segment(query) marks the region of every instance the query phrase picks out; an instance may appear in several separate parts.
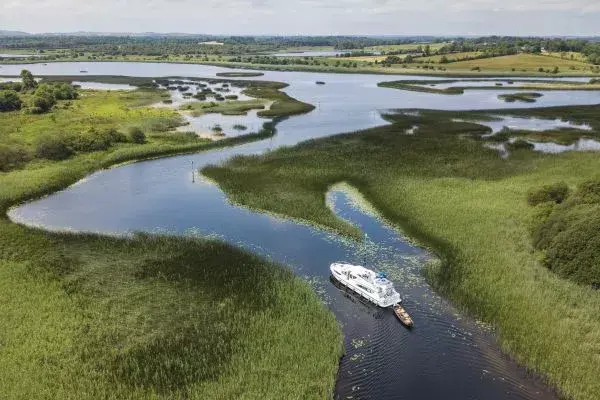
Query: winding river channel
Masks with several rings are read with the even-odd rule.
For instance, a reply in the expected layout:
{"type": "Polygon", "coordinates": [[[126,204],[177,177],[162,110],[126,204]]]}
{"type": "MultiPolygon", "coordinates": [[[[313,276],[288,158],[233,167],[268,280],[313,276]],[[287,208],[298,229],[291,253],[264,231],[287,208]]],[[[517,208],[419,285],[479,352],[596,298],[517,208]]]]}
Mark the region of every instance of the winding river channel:
{"type": "MultiPolygon", "coordinates": [[[[327,197],[332,210],[339,216],[360,226],[367,236],[364,245],[303,223],[251,210],[231,204],[220,189],[197,173],[197,169],[239,155],[258,154],[309,139],[386,124],[379,112],[392,108],[479,109],[528,107],[532,105],[507,104],[496,98],[503,90],[471,90],[458,97],[378,88],[377,83],[384,80],[424,78],[373,75],[288,72],[265,72],[264,76],[254,79],[280,81],[290,84],[285,90],[292,97],[317,106],[311,113],[286,119],[277,125],[278,134],[273,138],[228,148],[135,163],[97,172],[65,190],[12,209],[8,214],[13,221],[54,230],[88,231],[109,234],[125,234],[136,231],[157,232],[178,235],[215,236],[287,265],[299,275],[305,277],[341,323],[345,336],[346,355],[341,360],[336,399],[545,399],[557,397],[553,390],[502,353],[488,327],[463,315],[428,286],[421,274],[422,266],[432,257],[376,215],[361,198],[343,186],[332,188],[327,197]],[[332,284],[329,279],[329,263],[339,260],[360,263],[388,272],[417,325],[411,331],[403,328],[390,311],[366,304],[332,284]],[[324,81],[326,85],[316,85],[314,81],[324,81]]],[[[116,75],[153,77],[170,76],[214,78],[216,73],[230,70],[216,67],[186,64],[116,63],[70,63],[3,65],[1,75],[16,75],[25,67],[37,75],[79,75],[80,70],[87,70],[90,75],[116,75]]],[[[548,91],[534,106],[600,103],[600,91],[548,91]]]]}

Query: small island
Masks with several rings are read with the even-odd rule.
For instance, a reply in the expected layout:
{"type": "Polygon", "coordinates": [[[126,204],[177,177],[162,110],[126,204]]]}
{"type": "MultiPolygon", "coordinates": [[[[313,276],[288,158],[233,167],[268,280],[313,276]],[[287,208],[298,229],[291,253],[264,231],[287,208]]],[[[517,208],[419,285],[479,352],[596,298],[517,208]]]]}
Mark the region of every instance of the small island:
{"type": "Polygon", "coordinates": [[[221,72],[216,74],[216,76],[221,77],[255,77],[264,76],[264,73],[260,72],[221,72]]]}
{"type": "Polygon", "coordinates": [[[521,93],[517,93],[503,94],[498,95],[498,98],[507,102],[513,102],[517,101],[519,102],[534,103],[539,98],[543,96],[543,94],[534,92],[525,92],[521,93]]]}

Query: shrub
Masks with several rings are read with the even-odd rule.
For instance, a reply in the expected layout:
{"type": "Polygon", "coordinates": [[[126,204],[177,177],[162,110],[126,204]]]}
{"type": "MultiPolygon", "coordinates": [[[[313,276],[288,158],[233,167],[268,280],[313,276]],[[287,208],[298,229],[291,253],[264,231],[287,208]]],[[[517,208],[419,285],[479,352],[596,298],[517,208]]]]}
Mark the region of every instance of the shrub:
{"type": "Polygon", "coordinates": [[[13,111],[18,110],[22,107],[22,102],[16,91],[11,90],[4,90],[0,92],[0,112],[13,111]]]}
{"type": "Polygon", "coordinates": [[[600,180],[596,181],[590,181],[583,184],[580,188],[576,194],[575,200],[579,203],[590,204],[600,204],[600,180]]]}
{"type": "Polygon", "coordinates": [[[75,89],[72,85],[65,83],[61,83],[63,84],[58,84],[54,85],[54,95],[55,99],[60,100],[72,100],[77,98],[78,94],[75,89]]]}
{"type": "Polygon", "coordinates": [[[578,283],[596,285],[600,285],[600,206],[581,205],[573,207],[558,208],[551,216],[546,223],[542,224],[540,228],[534,237],[534,244],[537,249],[545,251],[544,263],[549,269],[563,277],[570,279],[578,283]]]}
{"type": "Polygon", "coordinates": [[[561,182],[551,185],[547,185],[542,187],[538,189],[532,190],[528,193],[527,200],[530,205],[535,206],[541,203],[550,202],[558,204],[562,203],[569,195],[569,189],[566,183],[561,182]]]}
{"type": "Polygon", "coordinates": [[[131,142],[134,143],[140,144],[145,143],[146,139],[146,137],[143,131],[138,127],[133,127],[129,129],[128,133],[128,137],[131,142]]]}
{"type": "Polygon", "coordinates": [[[0,82],[0,90],[12,90],[18,92],[22,91],[22,84],[19,82],[0,82]]]}
{"type": "Polygon", "coordinates": [[[29,156],[27,152],[21,148],[15,147],[11,147],[0,145],[0,171],[5,172],[18,167],[29,160],[29,156]]]}
{"type": "Polygon", "coordinates": [[[114,128],[108,128],[101,132],[101,136],[102,135],[108,138],[111,143],[123,143],[127,142],[127,137],[122,133],[118,131],[114,128]]]}
{"type": "Polygon", "coordinates": [[[46,112],[52,108],[56,102],[56,99],[54,93],[54,88],[47,84],[40,84],[36,90],[32,99],[32,113],[41,113],[46,112]]]}
{"type": "Polygon", "coordinates": [[[559,206],[554,206],[548,217],[542,219],[533,235],[533,244],[536,249],[543,251],[544,256],[543,261],[548,268],[561,276],[582,284],[600,285],[600,181],[591,181],[582,185],[577,192],[567,198],[568,190],[564,182],[540,189],[535,197],[541,200],[552,198],[542,204],[551,204],[550,201],[563,202],[559,206]]]}
{"type": "Polygon", "coordinates": [[[36,157],[41,158],[52,160],[63,160],[69,158],[73,154],[73,150],[64,142],[57,138],[53,138],[47,137],[41,139],[38,143],[36,149],[36,157]]]}
{"type": "Polygon", "coordinates": [[[79,152],[89,152],[105,150],[109,148],[113,142],[120,140],[119,133],[115,130],[111,130],[99,132],[92,128],[87,132],[72,136],[69,140],[69,144],[72,149],[79,152]]]}

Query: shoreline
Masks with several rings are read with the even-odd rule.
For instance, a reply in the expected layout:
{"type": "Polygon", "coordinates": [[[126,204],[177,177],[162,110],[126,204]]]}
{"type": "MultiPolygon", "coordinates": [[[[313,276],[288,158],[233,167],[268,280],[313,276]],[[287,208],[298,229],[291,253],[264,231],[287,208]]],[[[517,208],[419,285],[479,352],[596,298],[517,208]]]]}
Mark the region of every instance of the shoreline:
{"type": "Polygon", "coordinates": [[[587,74],[558,72],[557,74],[552,74],[536,72],[510,71],[496,71],[488,73],[474,73],[470,71],[450,72],[433,70],[425,72],[419,69],[395,70],[387,72],[378,69],[374,70],[366,68],[360,68],[344,70],[339,68],[295,68],[295,66],[284,66],[280,65],[276,67],[264,64],[251,64],[224,62],[201,62],[158,60],[90,60],[66,59],[62,60],[52,60],[44,61],[24,60],[21,62],[4,62],[0,61],[0,74],[2,71],[2,65],[16,65],[62,63],[101,63],[105,62],[116,63],[142,63],[175,64],[204,65],[242,70],[289,72],[301,72],[324,73],[347,74],[369,74],[387,76],[425,76],[467,78],[474,78],[479,77],[483,78],[524,77],[545,77],[550,79],[553,77],[570,77],[593,78],[600,77],[600,73],[591,73],[587,74]]]}

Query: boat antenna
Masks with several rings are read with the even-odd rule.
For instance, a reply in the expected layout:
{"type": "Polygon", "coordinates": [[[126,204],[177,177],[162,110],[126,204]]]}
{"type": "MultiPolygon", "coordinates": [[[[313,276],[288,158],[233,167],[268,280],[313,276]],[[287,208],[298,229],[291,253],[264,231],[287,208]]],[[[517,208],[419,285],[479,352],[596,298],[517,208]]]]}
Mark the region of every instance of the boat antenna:
{"type": "Polygon", "coordinates": [[[191,161],[192,167],[192,183],[195,183],[195,173],[194,166],[194,162],[193,160],[191,161]]]}
{"type": "Polygon", "coordinates": [[[368,234],[366,233],[364,234],[363,251],[363,265],[365,265],[366,267],[367,261],[367,248],[368,234]]]}

